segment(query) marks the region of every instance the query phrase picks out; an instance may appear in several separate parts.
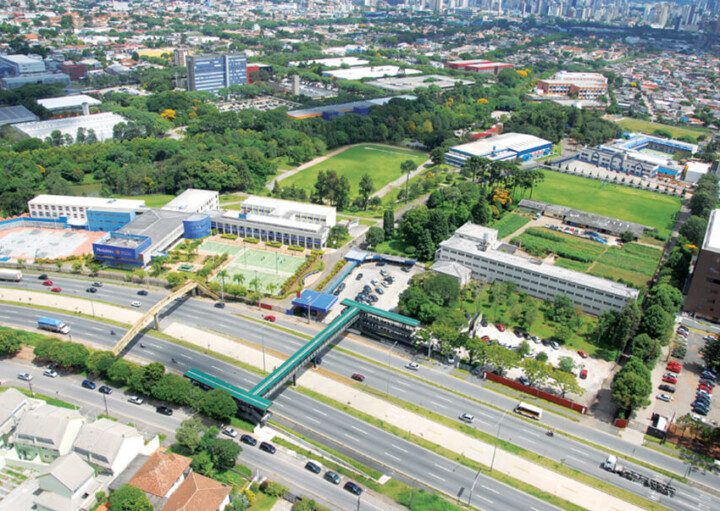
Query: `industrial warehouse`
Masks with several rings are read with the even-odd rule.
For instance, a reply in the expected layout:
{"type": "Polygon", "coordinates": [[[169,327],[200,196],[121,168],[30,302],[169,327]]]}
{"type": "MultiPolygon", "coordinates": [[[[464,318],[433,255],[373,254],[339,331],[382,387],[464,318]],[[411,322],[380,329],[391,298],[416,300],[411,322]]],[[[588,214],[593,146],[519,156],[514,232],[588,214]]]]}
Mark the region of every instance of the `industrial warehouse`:
{"type": "Polygon", "coordinates": [[[450,147],[445,156],[448,163],[454,166],[460,167],[464,165],[467,159],[473,157],[485,158],[494,161],[506,161],[515,160],[526,161],[550,155],[553,147],[552,142],[532,135],[517,133],[506,133],[485,139],[450,147]]]}

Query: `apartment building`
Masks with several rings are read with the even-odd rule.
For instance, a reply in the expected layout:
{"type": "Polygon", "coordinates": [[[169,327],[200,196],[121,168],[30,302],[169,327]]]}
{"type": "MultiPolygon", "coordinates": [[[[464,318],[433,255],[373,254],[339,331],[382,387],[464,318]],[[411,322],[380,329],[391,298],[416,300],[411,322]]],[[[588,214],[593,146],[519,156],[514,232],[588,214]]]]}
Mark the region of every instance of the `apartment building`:
{"type": "Polygon", "coordinates": [[[699,317],[715,322],[720,322],[720,209],[715,209],[710,216],[703,243],[695,261],[690,284],[684,306],[685,311],[699,317]]]}
{"type": "Polygon", "coordinates": [[[503,281],[515,284],[517,289],[537,298],[551,300],[557,296],[564,295],[586,312],[597,315],[607,311],[619,311],[629,302],[637,298],[638,291],[618,283],[541,262],[541,261],[513,254],[514,247],[500,243],[497,237],[497,230],[470,223],[466,223],[458,229],[452,237],[442,242],[436,254],[435,260],[454,262],[470,269],[473,278],[485,282],[503,281]]]}
{"type": "Polygon", "coordinates": [[[247,62],[246,56],[242,54],[225,54],[221,55],[200,55],[186,56],[188,75],[188,91],[203,91],[216,93],[223,88],[238,84],[245,84],[247,80],[246,72],[247,62]]]}

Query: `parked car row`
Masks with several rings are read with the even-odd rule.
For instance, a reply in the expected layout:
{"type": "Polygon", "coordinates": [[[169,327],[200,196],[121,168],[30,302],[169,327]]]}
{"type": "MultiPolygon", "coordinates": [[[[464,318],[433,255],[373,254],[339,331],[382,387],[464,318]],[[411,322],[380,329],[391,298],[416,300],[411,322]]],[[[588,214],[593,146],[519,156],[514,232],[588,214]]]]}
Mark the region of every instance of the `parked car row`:
{"type": "MultiPolygon", "coordinates": [[[[375,304],[379,299],[378,295],[382,295],[385,293],[384,289],[388,288],[394,283],[395,279],[384,269],[379,271],[383,280],[372,279],[369,283],[364,285],[361,291],[355,296],[354,300],[360,303],[371,305],[375,304]]],[[[364,274],[359,273],[355,280],[360,280],[364,274]]],[[[340,284],[342,285],[344,290],[344,284],[340,284]]]]}
{"type": "MultiPolygon", "coordinates": [[[[276,454],[277,448],[273,445],[268,442],[262,441],[259,445],[259,449],[270,454],[276,454]]],[[[240,436],[240,441],[245,444],[252,447],[258,445],[257,440],[252,436],[248,434],[244,434],[240,436]]],[[[235,432],[232,428],[223,428],[223,433],[234,438],[237,434],[235,432]],[[234,435],[230,433],[235,433],[234,435]]]]}
{"type": "Polygon", "coordinates": [[[709,368],[705,368],[702,373],[696,391],[695,399],[691,405],[693,413],[703,416],[707,416],[712,406],[713,390],[717,381],[717,374],[709,368]]]}
{"type": "MultiPolygon", "coordinates": [[[[335,471],[327,470],[323,476],[325,480],[337,485],[341,484],[341,478],[335,471]]],[[[343,487],[346,490],[358,496],[362,495],[363,489],[358,485],[351,481],[347,481],[343,487]]],[[[305,469],[315,474],[320,474],[323,469],[321,463],[310,460],[305,465],[305,469]]]]}

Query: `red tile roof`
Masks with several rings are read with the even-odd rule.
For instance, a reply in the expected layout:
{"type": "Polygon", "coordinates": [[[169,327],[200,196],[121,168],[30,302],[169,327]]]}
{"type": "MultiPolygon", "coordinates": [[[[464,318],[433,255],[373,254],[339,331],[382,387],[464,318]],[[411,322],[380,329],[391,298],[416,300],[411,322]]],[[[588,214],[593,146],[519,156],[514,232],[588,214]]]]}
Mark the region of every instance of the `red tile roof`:
{"type": "Polygon", "coordinates": [[[156,451],[137,472],[129,484],[147,493],[161,497],[164,497],[172,487],[189,467],[191,463],[192,459],[176,454],[156,451]]]}
{"type": "Polygon", "coordinates": [[[231,488],[220,483],[214,480],[193,472],[185,480],[181,485],[171,496],[161,511],[217,511],[221,505],[229,495],[231,488]]]}

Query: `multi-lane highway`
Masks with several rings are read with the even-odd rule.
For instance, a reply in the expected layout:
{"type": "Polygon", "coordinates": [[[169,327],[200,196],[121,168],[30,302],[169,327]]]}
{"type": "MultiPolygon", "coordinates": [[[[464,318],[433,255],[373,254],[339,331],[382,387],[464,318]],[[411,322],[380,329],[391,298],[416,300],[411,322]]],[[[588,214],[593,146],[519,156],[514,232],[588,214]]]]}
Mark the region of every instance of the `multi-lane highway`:
{"type": "MultiPolygon", "coordinates": [[[[183,410],[176,410],[171,417],[155,413],[153,400],[140,405],[128,403],[129,394],[117,390],[108,396],[81,387],[82,376],[78,375],[63,375],[53,379],[41,376],[43,370],[26,363],[4,361],[0,366],[0,378],[5,384],[20,387],[29,387],[28,383],[17,379],[16,375],[21,372],[33,373],[32,391],[48,396],[60,398],[80,407],[80,412],[90,420],[105,412],[105,401],[111,417],[131,422],[148,437],[155,434],[165,434],[171,441],[175,431],[188,416],[183,410]]],[[[296,494],[312,498],[333,510],[357,509],[357,497],[323,479],[322,474],[316,475],[304,469],[305,459],[281,448],[273,456],[256,448],[242,445],[243,450],[237,460],[253,470],[253,471],[287,486],[296,494]]],[[[367,492],[362,495],[360,509],[364,511],[382,511],[401,508],[383,496],[367,492]]]]}
{"type": "MultiPolygon", "coordinates": [[[[417,482],[452,496],[461,495],[466,502],[476,475],[474,471],[326,405],[315,401],[289,388],[274,401],[274,416],[281,422],[295,428],[299,424],[303,425],[303,430],[320,440],[359,459],[380,467],[389,475],[417,482]]],[[[258,376],[206,355],[148,335],[141,337],[145,348],[140,348],[138,341],[129,348],[129,355],[142,359],[163,362],[167,367],[182,371],[191,366],[215,375],[239,387],[248,388],[260,381],[258,376]]],[[[523,509],[542,511],[557,508],[479,473],[471,503],[477,507],[508,511],[523,509]]],[[[113,337],[109,333],[110,327],[100,322],[67,314],[51,314],[70,325],[75,337],[109,348],[125,330],[112,326],[117,335],[113,337]]],[[[39,315],[48,313],[20,306],[3,305],[0,315],[0,322],[33,328],[39,315]]]]}
{"type": "MultiPolygon", "coordinates": [[[[638,458],[681,474],[686,469],[680,460],[673,459],[651,450],[632,445],[615,436],[548,413],[543,418],[544,425],[531,424],[505,412],[513,407],[515,402],[506,397],[483,389],[480,385],[460,380],[444,373],[422,367],[419,374],[422,378],[453,390],[449,392],[411,377],[403,367],[406,360],[397,356],[390,356],[363,343],[345,339],[341,342],[351,350],[395,368],[391,370],[338,351],[332,352],[324,357],[323,368],[346,376],[358,371],[366,375],[365,384],[402,399],[430,409],[453,419],[466,410],[477,417],[475,427],[494,434],[499,429],[499,436],[532,451],[639,494],[660,501],[674,509],[707,509],[720,508],[720,500],[691,488],[678,484],[679,490],[674,498],[664,497],[601,469],[600,464],[608,454],[558,434],[550,440],[544,434],[548,427],[556,428],[626,454],[634,454],[638,458]],[[480,405],[477,401],[460,397],[457,393],[474,397],[504,410],[480,405]]],[[[233,314],[233,306],[221,311],[207,301],[190,299],[172,304],[163,314],[165,321],[175,321],[191,324],[248,340],[286,354],[294,352],[305,340],[233,314]]],[[[106,285],[92,298],[124,305],[137,298],[137,288],[106,285]]],[[[55,280],[69,293],[84,293],[89,283],[62,278],[55,280]]],[[[162,295],[162,291],[152,290],[149,296],[141,298],[143,308],[147,308],[162,295]]],[[[714,475],[693,474],[704,483],[718,487],[718,478],[714,475]]],[[[39,281],[27,277],[19,286],[36,289],[43,289],[39,281]]],[[[317,330],[288,322],[287,327],[313,334],[317,330]]],[[[632,467],[649,474],[648,468],[632,467]]],[[[312,418],[303,423],[312,428],[312,418]]],[[[239,385],[246,388],[250,385],[247,381],[239,385]]],[[[658,479],[665,479],[656,473],[658,479]]]]}

